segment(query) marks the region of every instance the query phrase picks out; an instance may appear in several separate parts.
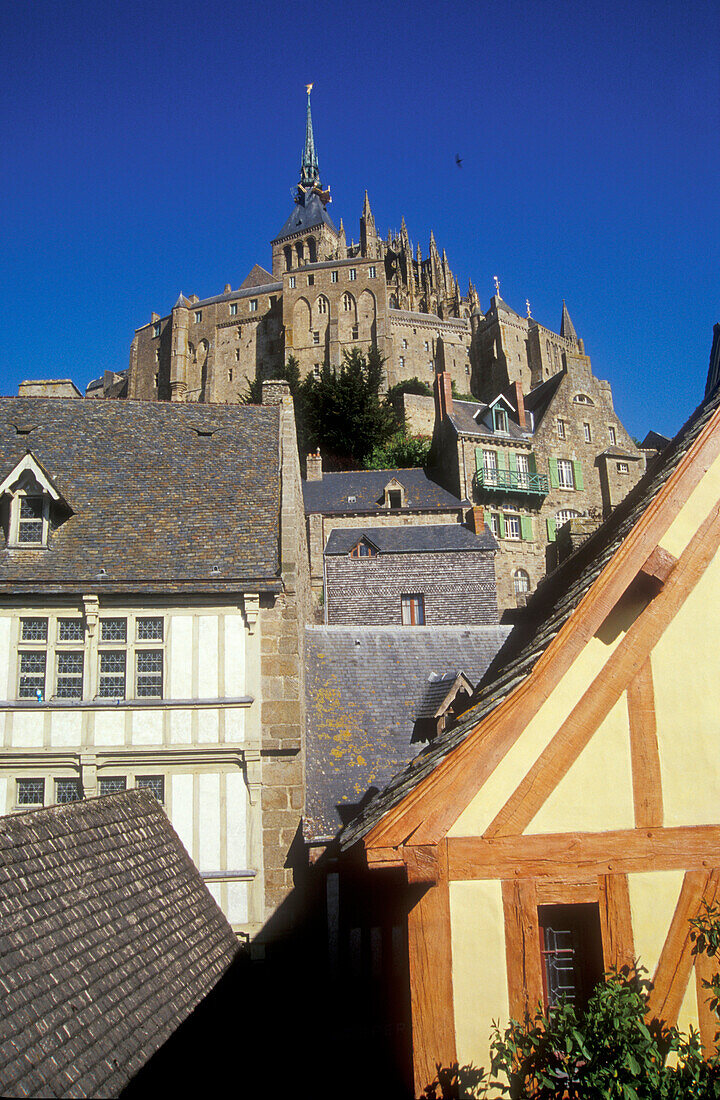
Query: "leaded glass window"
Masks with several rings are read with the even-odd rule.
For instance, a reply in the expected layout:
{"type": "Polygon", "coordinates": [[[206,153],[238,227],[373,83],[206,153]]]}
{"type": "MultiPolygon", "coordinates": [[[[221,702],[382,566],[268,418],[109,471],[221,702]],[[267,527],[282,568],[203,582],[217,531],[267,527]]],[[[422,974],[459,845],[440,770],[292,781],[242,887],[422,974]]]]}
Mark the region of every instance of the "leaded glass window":
{"type": "Polygon", "coordinates": [[[164,803],[164,776],[138,776],[136,779],[136,787],[139,789],[148,789],[160,803],[164,803]]]}
{"type": "Polygon", "coordinates": [[[57,673],[55,694],[59,698],[72,698],[81,699],[83,694],[83,682],[84,652],[57,652],[57,673]]]}
{"type": "Polygon", "coordinates": [[[126,790],[127,784],[126,776],[112,776],[99,778],[98,783],[98,787],[99,795],[103,796],[122,792],[126,790]]]}
{"type": "Polygon", "coordinates": [[[101,643],[116,642],[126,642],[127,638],[127,622],[125,618],[105,618],[101,619],[101,643]]]}
{"type": "Polygon", "coordinates": [[[58,621],[58,642],[62,643],[73,642],[84,642],[84,631],[83,620],[79,618],[60,618],[58,621]]]}
{"type": "Polygon", "coordinates": [[[163,659],[162,651],[152,650],[138,650],[136,654],[136,696],[141,697],[162,697],[162,681],[163,659]]]}
{"type": "Polygon", "coordinates": [[[163,638],[163,621],[162,617],[146,617],[137,619],[137,637],[138,641],[157,641],[162,642],[163,638]]]}
{"type": "Polygon", "coordinates": [[[56,804],[64,804],[74,802],[81,800],[82,794],[79,780],[75,778],[60,778],[56,780],[56,804]]]}
{"type": "Polygon", "coordinates": [[[21,641],[26,642],[46,642],[48,637],[48,618],[33,617],[21,619],[21,641]]]}
{"type": "Polygon", "coordinates": [[[23,496],[20,500],[20,509],[18,525],[18,544],[25,545],[43,545],[43,498],[23,496]]]}
{"type": "Polygon", "coordinates": [[[44,778],[37,779],[17,779],[17,805],[43,805],[44,801],[44,778]]]}
{"type": "Polygon", "coordinates": [[[126,660],[126,655],[124,651],[101,651],[100,656],[100,674],[98,695],[102,698],[125,698],[126,660]]]}
{"type": "Polygon", "coordinates": [[[45,693],[46,655],[45,651],[26,651],[20,653],[19,698],[43,698],[45,693]]]}

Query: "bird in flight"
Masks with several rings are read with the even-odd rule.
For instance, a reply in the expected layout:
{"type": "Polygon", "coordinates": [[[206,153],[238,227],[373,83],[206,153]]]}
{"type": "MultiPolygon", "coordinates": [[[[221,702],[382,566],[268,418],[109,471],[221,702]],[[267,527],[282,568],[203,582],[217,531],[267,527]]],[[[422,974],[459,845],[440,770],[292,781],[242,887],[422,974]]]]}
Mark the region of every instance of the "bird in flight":
{"type": "Polygon", "coordinates": [[[460,158],[458,153],[456,153],[455,162],[458,167],[462,167],[462,159],[460,158]]]}

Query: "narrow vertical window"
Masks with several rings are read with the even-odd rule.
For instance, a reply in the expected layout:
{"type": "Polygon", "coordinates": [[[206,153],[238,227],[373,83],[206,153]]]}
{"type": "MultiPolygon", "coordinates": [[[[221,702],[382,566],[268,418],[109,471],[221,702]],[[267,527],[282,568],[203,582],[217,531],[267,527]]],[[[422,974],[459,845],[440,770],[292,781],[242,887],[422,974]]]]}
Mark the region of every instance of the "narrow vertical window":
{"type": "Polygon", "coordinates": [[[424,596],[421,594],[401,595],[401,603],[402,625],[424,625],[425,619],[424,596]]]}

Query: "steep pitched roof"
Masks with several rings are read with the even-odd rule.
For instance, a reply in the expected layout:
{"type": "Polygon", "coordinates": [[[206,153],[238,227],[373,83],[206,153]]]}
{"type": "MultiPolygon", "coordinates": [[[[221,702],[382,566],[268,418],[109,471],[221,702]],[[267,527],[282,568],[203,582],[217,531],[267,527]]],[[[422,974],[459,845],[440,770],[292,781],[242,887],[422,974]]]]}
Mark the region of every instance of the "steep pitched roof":
{"type": "Polygon", "coordinates": [[[0,818],[0,864],[4,886],[0,892],[0,918],[3,928],[2,968],[3,996],[0,1000],[0,1091],[5,1095],[116,1096],[212,988],[237,954],[236,938],[157,802],[147,791],[133,792],[0,818]]]}
{"type": "Polygon", "coordinates": [[[254,287],[265,286],[273,283],[273,275],[258,264],[255,264],[241,284],[238,290],[246,290],[254,287]]]}
{"type": "Polygon", "coordinates": [[[469,502],[460,500],[433,480],[431,471],[418,468],[332,472],[323,474],[322,480],[303,482],[303,491],[306,514],[319,513],[337,513],[378,512],[385,488],[393,480],[399,482],[406,491],[405,509],[443,510],[468,506],[469,502]],[[355,497],[354,501],[347,500],[351,496],[355,497]]]}
{"type": "MultiPolygon", "coordinates": [[[[508,431],[503,433],[496,432],[493,427],[485,423],[483,418],[486,414],[491,417],[490,405],[480,402],[472,402],[453,400],[453,411],[448,415],[451,422],[459,434],[486,437],[521,439],[527,438],[528,433],[519,427],[512,419],[508,419],[508,431]]],[[[508,404],[507,399],[503,397],[503,401],[508,404]]]]}
{"type": "Polygon", "coordinates": [[[364,536],[376,547],[379,554],[461,552],[497,550],[497,543],[487,525],[480,536],[460,524],[424,524],[399,527],[356,528],[350,529],[336,528],[330,534],[325,550],[327,556],[348,554],[364,536]]]}
{"type": "Polygon", "coordinates": [[[577,342],[577,335],[571,319],[564,298],[563,303],[561,320],[560,333],[561,336],[577,342]]]}
{"type": "Polygon", "coordinates": [[[474,731],[485,718],[530,675],[535,665],[616,554],[691,449],[720,407],[720,390],[695,411],[659,460],[638,483],[602,526],[552,574],[542,582],[528,603],[526,620],[515,628],[475,693],[472,704],[456,727],[443,733],[422,753],[394,777],[381,793],[369,802],[362,812],[341,834],[342,848],[349,847],[365,835],[474,731]]]}
{"type": "Polygon", "coordinates": [[[324,224],[334,232],[338,233],[319,196],[312,191],[306,197],[304,203],[297,204],[272,243],[324,224]]]}
{"type": "Polygon", "coordinates": [[[248,581],[260,586],[277,584],[279,521],[279,409],[247,406],[18,398],[1,398],[0,403],[0,482],[30,452],[60,490],[73,515],[59,517],[47,550],[0,550],[0,591],[77,589],[86,588],[156,590],[237,588],[248,581]]]}
{"type": "Polygon", "coordinates": [[[306,837],[332,837],[371,788],[380,788],[417,753],[418,743],[413,741],[413,727],[417,718],[425,715],[436,694],[434,677],[453,669],[450,681],[442,687],[443,698],[456,678],[456,670],[462,670],[473,684],[478,682],[509,633],[509,626],[423,627],[330,626],[306,628],[307,776],[307,807],[305,825],[306,837]]]}

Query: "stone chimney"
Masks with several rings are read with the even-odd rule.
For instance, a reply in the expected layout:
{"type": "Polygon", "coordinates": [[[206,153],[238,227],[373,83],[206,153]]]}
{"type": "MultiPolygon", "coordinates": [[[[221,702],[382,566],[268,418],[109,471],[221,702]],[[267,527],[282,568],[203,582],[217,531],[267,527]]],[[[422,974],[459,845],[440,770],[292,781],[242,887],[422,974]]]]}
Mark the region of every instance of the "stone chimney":
{"type": "Polygon", "coordinates": [[[283,380],[266,380],[262,382],[262,406],[271,406],[282,405],[285,401],[292,400],[289,383],[283,380]]]}
{"type": "Polygon", "coordinates": [[[441,422],[453,412],[452,383],[451,378],[448,372],[444,371],[436,373],[434,381],[434,389],[436,422],[441,422]]]}
{"type": "Polygon", "coordinates": [[[527,420],[521,383],[516,380],[510,386],[507,392],[508,398],[517,410],[518,424],[521,430],[526,430],[527,426],[527,420]]]}
{"type": "Polygon", "coordinates": [[[469,529],[478,535],[483,534],[485,526],[484,515],[484,508],[476,505],[468,509],[466,522],[469,529]]]}
{"type": "Polygon", "coordinates": [[[322,459],[319,447],[316,452],[307,455],[306,464],[306,481],[321,481],[323,477],[322,459]]]}

